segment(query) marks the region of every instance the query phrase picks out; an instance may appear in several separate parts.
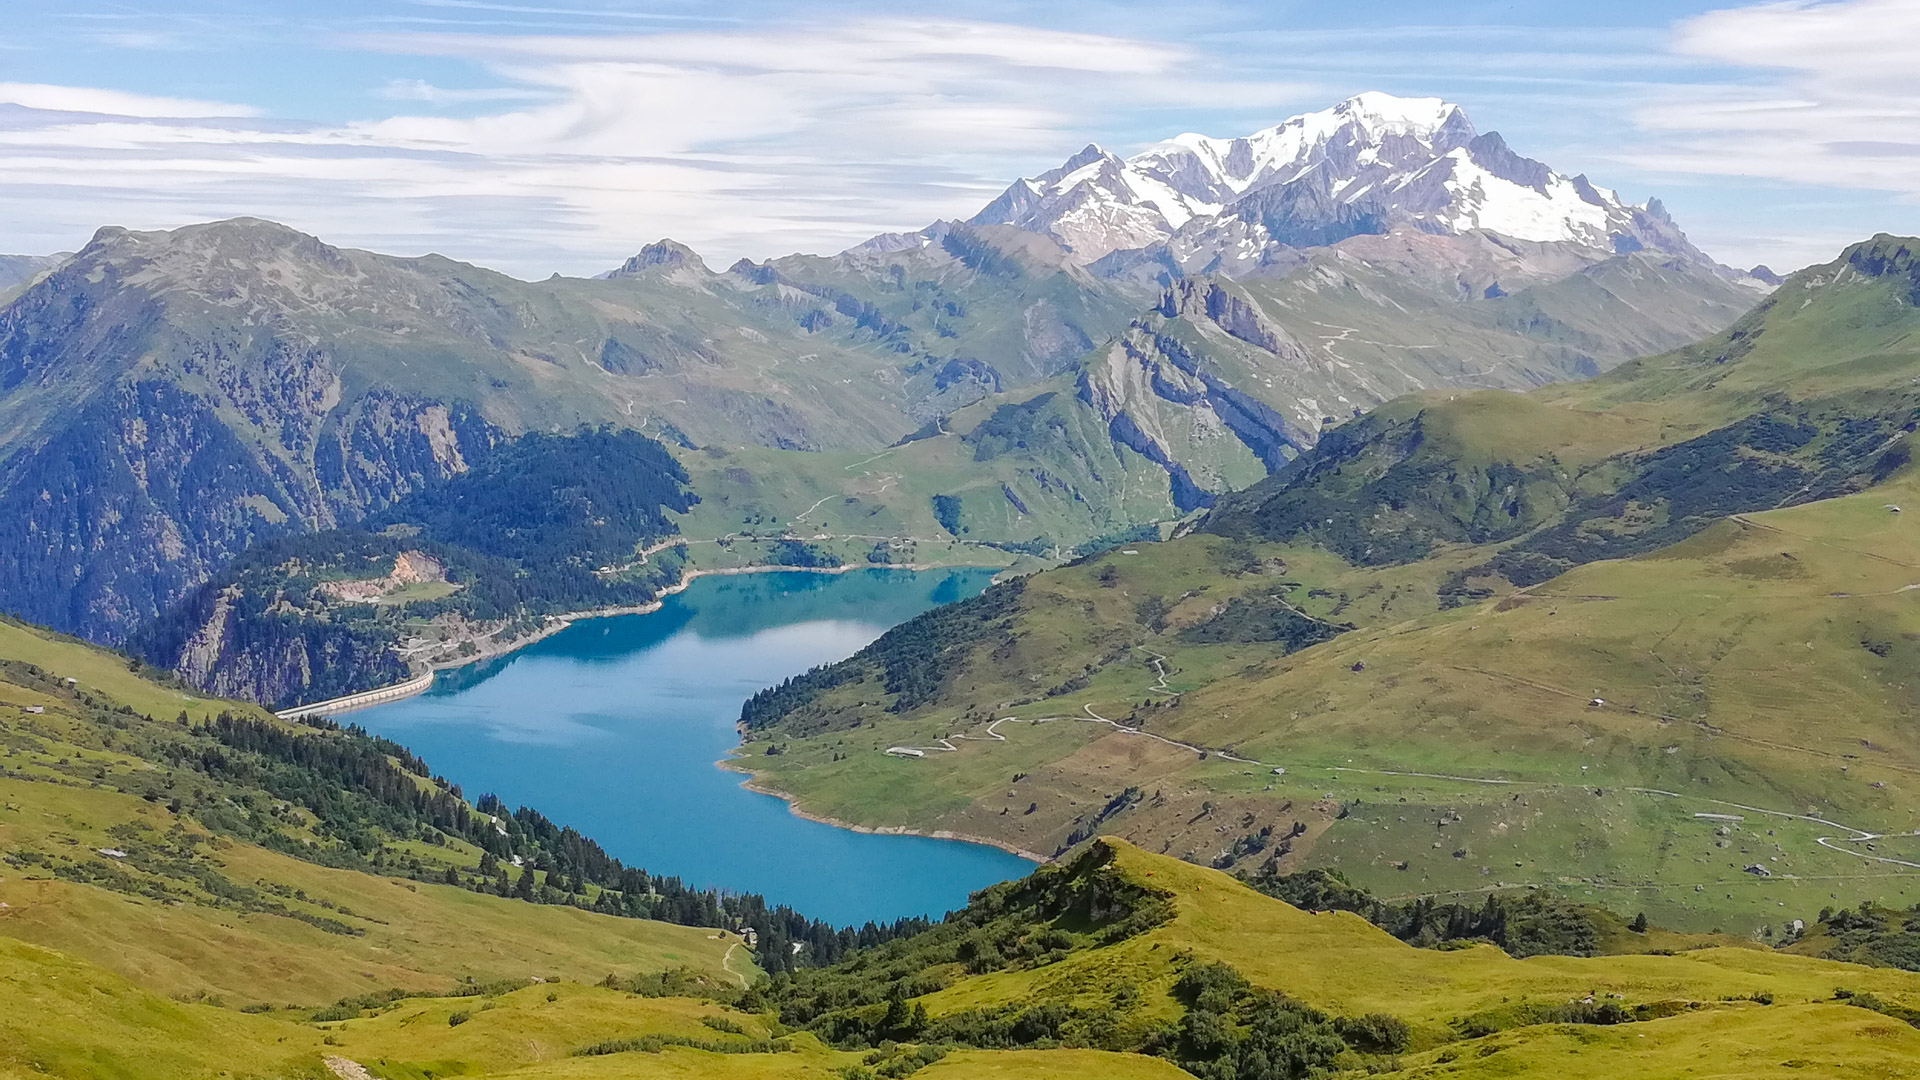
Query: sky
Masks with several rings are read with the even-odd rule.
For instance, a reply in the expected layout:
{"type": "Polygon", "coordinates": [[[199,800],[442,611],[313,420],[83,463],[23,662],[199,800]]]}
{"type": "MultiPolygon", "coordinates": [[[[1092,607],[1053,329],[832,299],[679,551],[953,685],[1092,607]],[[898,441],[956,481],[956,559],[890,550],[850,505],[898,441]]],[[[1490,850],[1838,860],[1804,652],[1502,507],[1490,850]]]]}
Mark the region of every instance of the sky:
{"type": "Polygon", "coordinates": [[[1641,201],[1658,195],[1699,246],[1730,265],[1797,269],[1876,232],[1920,232],[1920,0],[1569,4],[1561,0],[1480,3],[1102,0],[793,3],[775,0],[9,0],[0,38],[0,251],[36,254],[78,249],[101,224],[153,230],[243,214],[272,218],[339,244],[409,255],[433,251],[528,278],[600,272],[662,236],[689,243],[711,262],[841,250],[872,235],[970,215],[1017,177],[1047,170],[1090,141],[1123,154],[1181,132],[1243,135],[1367,90],[1449,99],[1520,152],[1641,201]]]}

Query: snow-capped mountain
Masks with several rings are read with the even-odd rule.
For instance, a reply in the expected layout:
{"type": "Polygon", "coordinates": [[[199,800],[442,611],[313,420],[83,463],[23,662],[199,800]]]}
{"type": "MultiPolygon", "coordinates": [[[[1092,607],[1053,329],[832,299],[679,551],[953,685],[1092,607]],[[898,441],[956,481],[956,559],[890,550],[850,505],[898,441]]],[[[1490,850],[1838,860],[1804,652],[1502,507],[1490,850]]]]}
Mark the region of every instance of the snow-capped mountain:
{"type": "Polygon", "coordinates": [[[1372,91],[1243,138],[1221,139],[1186,133],[1124,159],[1091,145],[1053,171],[1018,181],[970,220],[974,224],[1007,224],[1052,236],[1086,264],[1115,252],[1162,248],[1180,266],[1218,268],[1256,261],[1271,249],[1327,245],[1353,235],[1385,233],[1402,226],[1444,236],[1483,232],[1522,242],[1568,244],[1607,253],[1652,248],[1704,261],[1655,202],[1636,207],[1580,176],[1568,177],[1512,151],[1497,133],[1477,134],[1461,107],[1435,98],[1402,98],[1372,91]]]}

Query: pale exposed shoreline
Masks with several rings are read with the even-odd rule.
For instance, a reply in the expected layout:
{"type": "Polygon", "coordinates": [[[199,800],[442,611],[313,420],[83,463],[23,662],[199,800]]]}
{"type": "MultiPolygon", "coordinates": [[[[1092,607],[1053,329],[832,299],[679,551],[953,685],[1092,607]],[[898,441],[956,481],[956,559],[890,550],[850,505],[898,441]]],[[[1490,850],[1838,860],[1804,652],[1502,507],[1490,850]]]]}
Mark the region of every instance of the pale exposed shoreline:
{"type": "Polygon", "coordinates": [[[751,791],[777,798],[786,803],[791,814],[804,819],[862,834],[911,836],[971,843],[995,848],[1037,864],[1051,862],[1051,857],[1025,850],[1004,841],[946,830],[922,830],[904,826],[865,826],[805,810],[798,804],[796,796],[765,784],[749,769],[741,758],[729,757],[716,763],[718,767],[746,775],[741,786],[751,791]]]}

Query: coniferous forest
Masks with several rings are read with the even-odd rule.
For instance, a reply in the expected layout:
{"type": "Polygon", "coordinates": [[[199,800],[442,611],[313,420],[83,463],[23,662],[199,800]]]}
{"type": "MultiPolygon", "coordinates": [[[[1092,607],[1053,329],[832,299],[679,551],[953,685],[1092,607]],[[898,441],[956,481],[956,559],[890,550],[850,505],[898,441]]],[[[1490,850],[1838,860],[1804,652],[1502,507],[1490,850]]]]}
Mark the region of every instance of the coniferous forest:
{"type": "Polygon", "coordinates": [[[666,513],[687,511],[695,501],[684,470],[657,441],[630,430],[587,428],[571,435],[534,433],[497,444],[478,456],[463,473],[416,490],[352,526],[279,538],[258,545],[133,636],[127,650],[160,667],[188,668],[187,653],[217,640],[217,655],[195,675],[212,690],[256,696],[275,708],[334,697],[407,678],[408,666],[395,649],[410,624],[444,618],[494,626],[508,639],[539,629],[543,616],[570,611],[646,604],[678,574],[672,553],[643,566],[628,566],[639,546],[678,531],[666,513]],[[368,602],[343,600],[336,583],[387,576],[403,553],[423,554],[440,568],[445,583],[427,592],[368,602]],[[305,657],[301,679],[287,678],[289,656],[305,657]]]}

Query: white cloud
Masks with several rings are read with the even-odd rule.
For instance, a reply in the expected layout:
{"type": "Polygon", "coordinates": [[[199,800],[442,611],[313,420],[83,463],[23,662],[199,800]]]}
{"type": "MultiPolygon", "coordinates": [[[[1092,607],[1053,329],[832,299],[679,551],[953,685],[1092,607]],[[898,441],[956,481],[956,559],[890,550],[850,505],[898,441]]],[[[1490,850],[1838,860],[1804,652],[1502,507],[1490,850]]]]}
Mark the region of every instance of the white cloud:
{"type": "Polygon", "coordinates": [[[1020,172],[1046,166],[1132,110],[1188,106],[1197,100],[1280,101],[1299,86],[1189,74],[1210,67],[1185,48],[1121,37],[978,22],[885,18],[832,24],[589,36],[363,35],[342,42],[364,50],[479,63],[496,84],[480,90],[448,90],[422,80],[386,83],[375,99],[463,106],[454,116],[415,109],[353,123],[314,125],[249,118],[250,109],[69,88],[15,88],[26,117],[0,115],[0,193],[32,193],[0,200],[0,236],[44,227],[44,206],[92,215],[65,227],[82,232],[106,219],[140,228],[244,213],[278,218],[338,241],[402,250],[415,243],[527,275],[598,270],[662,234],[684,239],[717,260],[843,248],[877,233],[971,212],[1020,172]]]}
{"type": "Polygon", "coordinates": [[[1821,3],[1770,3],[1713,12],[1679,23],[1671,47],[1680,55],[1745,71],[1740,82],[1668,92],[1637,112],[1636,121],[1656,139],[1631,159],[1651,167],[1698,174],[1736,175],[1920,196],[1920,35],[1920,3],[1915,0],[1845,0],[1821,3]]]}
{"type": "Polygon", "coordinates": [[[527,88],[509,87],[450,88],[435,85],[420,79],[393,79],[374,92],[375,96],[385,100],[422,102],[432,106],[445,106],[504,101],[524,101],[545,96],[539,91],[527,88]]]}
{"type": "Polygon", "coordinates": [[[0,82],[0,104],[11,104],[34,110],[143,118],[206,118],[259,116],[261,111],[252,107],[225,103],[143,95],[105,89],[28,83],[0,82]]]}
{"type": "Polygon", "coordinates": [[[480,0],[412,0],[419,6],[488,12],[553,16],[574,16],[598,19],[613,19],[668,22],[730,22],[738,20],[719,16],[622,11],[617,9],[591,8],[579,8],[493,3],[480,0]]]}

